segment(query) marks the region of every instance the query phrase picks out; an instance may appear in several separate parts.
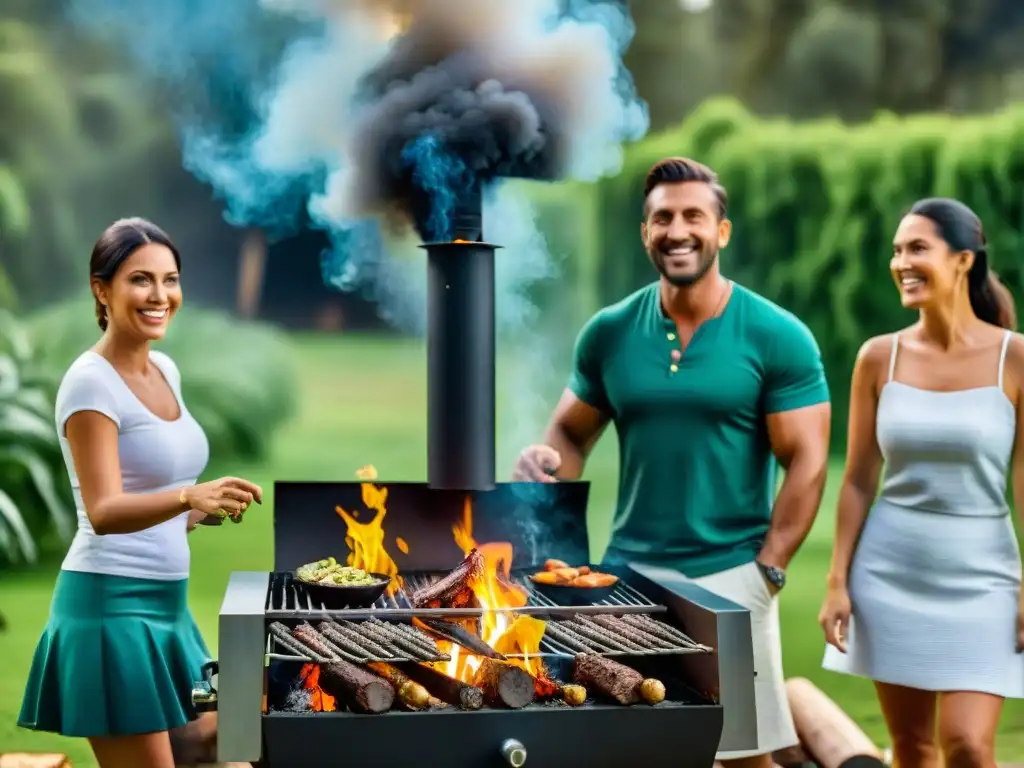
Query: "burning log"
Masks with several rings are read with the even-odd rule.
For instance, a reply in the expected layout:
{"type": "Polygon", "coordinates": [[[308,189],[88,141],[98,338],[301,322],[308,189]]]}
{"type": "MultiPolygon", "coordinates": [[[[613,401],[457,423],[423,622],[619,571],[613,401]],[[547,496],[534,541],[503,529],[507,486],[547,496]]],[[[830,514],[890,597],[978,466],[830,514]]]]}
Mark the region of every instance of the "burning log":
{"type": "Polygon", "coordinates": [[[374,672],[378,674],[394,687],[400,702],[408,709],[415,711],[426,709],[441,709],[448,708],[449,704],[431,695],[429,691],[422,685],[416,682],[403,672],[390,664],[379,662],[370,662],[367,666],[374,672]]]}
{"type": "Polygon", "coordinates": [[[320,666],[319,684],[321,688],[342,701],[354,712],[365,714],[380,714],[391,710],[395,697],[395,690],[387,681],[367,670],[340,659],[320,666]]]}
{"type": "Polygon", "coordinates": [[[534,679],[526,670],[506,662],[484,657],[474,677],[474,685],[482,690],[486,700],[492,704],[499,703],[514,710],[527,706],[534,700],[535,692],[534,679]]]}
{"type": "Polygon", "coordinates": [[[479,688],[456,679],[434,669],[421,664],[408,664],[402,666],[402,670],[413,680],[439,699],[463,710],[476,710],[482,707],[484,700],[483,691],[479,688]]]}
{"type": "Polygon", "coordinates": [[[420,622],[429,630],[442,638],[462,647],[473,654],[501,661],[505,660],[505,656],[497,652],[477,635],[473,634],[457,623],[435,618],[419,618],[415,620],[420,622]]]}
{"type": "Polygon", "coordinates": [[[412,605],[417,608],[451,608],[470,607],[475,598],[472,588],[473,581],[481,577],[484,571],[484,556],[474,548],[454,570],[438,581],[415,592],[411,598],[412,605]]]}
{"type": "Polygon", "coordinates": [[[627,706],[643,701],[653,705],[661,702],[665,696],[664,684],[652,678],[646,680],[636,671],[612,659],[584,653],[575,656],[574,675],[576,682],[596,691],[620,704],[627,706]]]}

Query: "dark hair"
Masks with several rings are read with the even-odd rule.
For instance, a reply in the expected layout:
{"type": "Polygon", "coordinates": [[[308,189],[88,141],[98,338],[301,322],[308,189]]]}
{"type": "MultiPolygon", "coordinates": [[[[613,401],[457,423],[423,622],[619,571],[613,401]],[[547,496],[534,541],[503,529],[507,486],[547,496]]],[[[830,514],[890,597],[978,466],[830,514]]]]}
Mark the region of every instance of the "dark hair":
{"type": "Polygon", "coordinates": [[[646,200],[656,186],[663,184],[690,182],[699,182],[709,184],[717,199],[719,218],[724,219],[727,213],[728,196],[717,175],[711,168],[692,159],[681,157],[669,157],[659,161],[652,166],[646,178],[643,196],[643,214],[646,219],[646,200]]]}
{"type": "Polygon", "coordinates": [[[1015,331],[1017,323],[1013,296],[989,268],[987,242],[981,220],[969,207],[957,200],[946,198],[929,198],[916,202],[908,213],[928,218],[936,227],[940,236],[953,252],[972,251],[975,257],[968,275],[968,288],[970,304],[977,317],[987,323],[1015,331]]]}
{"type": "MultiPolygon", "coordinates": [[[[145,244],[156,243],[167,247],[173,254],[177,268],[181,267],[180,254],[166,233],[156,225],[145,219],[134,217],[119,220],[108,226],[95,243],[90,260],[90,277],[108,283],[132,253],[145,244]]],[[[99,327],[105,331],[108,324],[106,308],[96,297],[96,314],[99,327]]]]}

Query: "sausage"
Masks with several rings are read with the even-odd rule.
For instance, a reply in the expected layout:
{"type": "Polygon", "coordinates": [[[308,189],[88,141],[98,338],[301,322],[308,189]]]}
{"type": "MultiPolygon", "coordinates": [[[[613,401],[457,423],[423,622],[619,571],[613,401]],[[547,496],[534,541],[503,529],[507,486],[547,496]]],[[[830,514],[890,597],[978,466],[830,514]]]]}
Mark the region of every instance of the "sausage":
{"type": "Polygon", "coordinates": [[[542,571],[534,574],[532,578],[535,583],[553,586],[559,584],[555,573],[548,571],[542,571]]]}
{"type": "Polygon", "coordinates": [[[590,573],[590,574],[579,576],[572,582],[572,586],[589,588],[608,587],[615,585],[618,581],[618,577],[609,574],[599,573],[590,573]]]}
{"type": "Polygon", "coordinates": [[[555,575],[558,583],[567,585],[572,583],[579,575],[578,569],[569,567],[553,570],[551,573],[555,575]]]}
{"type": "Polygon", "coordinates": [[[552,571],[564,568],[569,568],[568,564],[560,560],[554,559],[548,559],[544,564],[544,571],[552,571]]]}

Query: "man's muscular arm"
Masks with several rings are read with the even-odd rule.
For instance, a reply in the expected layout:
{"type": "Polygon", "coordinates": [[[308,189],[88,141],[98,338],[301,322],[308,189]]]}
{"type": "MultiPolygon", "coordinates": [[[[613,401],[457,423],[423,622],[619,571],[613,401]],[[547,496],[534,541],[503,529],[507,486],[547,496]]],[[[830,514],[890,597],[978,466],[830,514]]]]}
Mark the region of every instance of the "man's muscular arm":
{"type": "Polygon", "coordinates": [[[556,407],[544,436],[544,444],[554,449],[561,458],[558,467],[550,467],[559,479],[568,480],[579,479],[582,475],[586,460],[594,446],[606,428],[610,420],[606,414],[581,400],[571,389],[566,389],[556,407]]]}
{"type": "Polygon", "coordinates": [[[762,564],[785,570],[812,527],[822,496],[827,476],[831,413],[828,388],[819,349],[810,331],[795,317],[791,316],[774,330],[766,357],[765,406],[767,431],[771,449],[785,471],[785,477],[772,509],[770,527],[758,559],[762,564]]]}
{"type": "Polygon", "coordinates": [[[768,434],[772,450],[785,471],[785,477],[773,507],[770,528],[758,560],[765,565],[786,569],[811,529],[819,507],[827,476],[831,412],[830,404],[826,402],[794,410],[767,415],[768,434]]]}

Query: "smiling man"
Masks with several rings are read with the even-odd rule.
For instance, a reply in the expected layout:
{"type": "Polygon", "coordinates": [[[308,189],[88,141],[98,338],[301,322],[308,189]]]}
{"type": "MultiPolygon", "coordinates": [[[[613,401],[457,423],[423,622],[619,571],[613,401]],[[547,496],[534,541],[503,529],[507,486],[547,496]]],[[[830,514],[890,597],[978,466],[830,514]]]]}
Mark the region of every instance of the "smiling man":
{"type": "Polygon", "coordinates": [[[777,305],[722,276],[718,257],[731,235],[726,193],[712,170],[687,158],[668,158],[654,165],[648,176],[643,200],[642,243],[660,279],[592,317],[578,337],[569,385],[556,408],[542,444],[525,448],[516,464],[514,479],[546,482],[580,477],[589,453],[610,422],[615,424],[620,444],[619,494],[606,563],[638,562],[674,568],[702,586],[751,610],[759,746],[750,752],[719,754],[719,759],[744,768],[770,767],[771,752],[797,744],[783,679],[777,598],[785,584],[785,570],[813,524],[826,478],[830,417],[829,395],[817,344],[804,324],[777,305]],[[780,492],[774,495],[777,464],[786,469],[780,492]]]}

